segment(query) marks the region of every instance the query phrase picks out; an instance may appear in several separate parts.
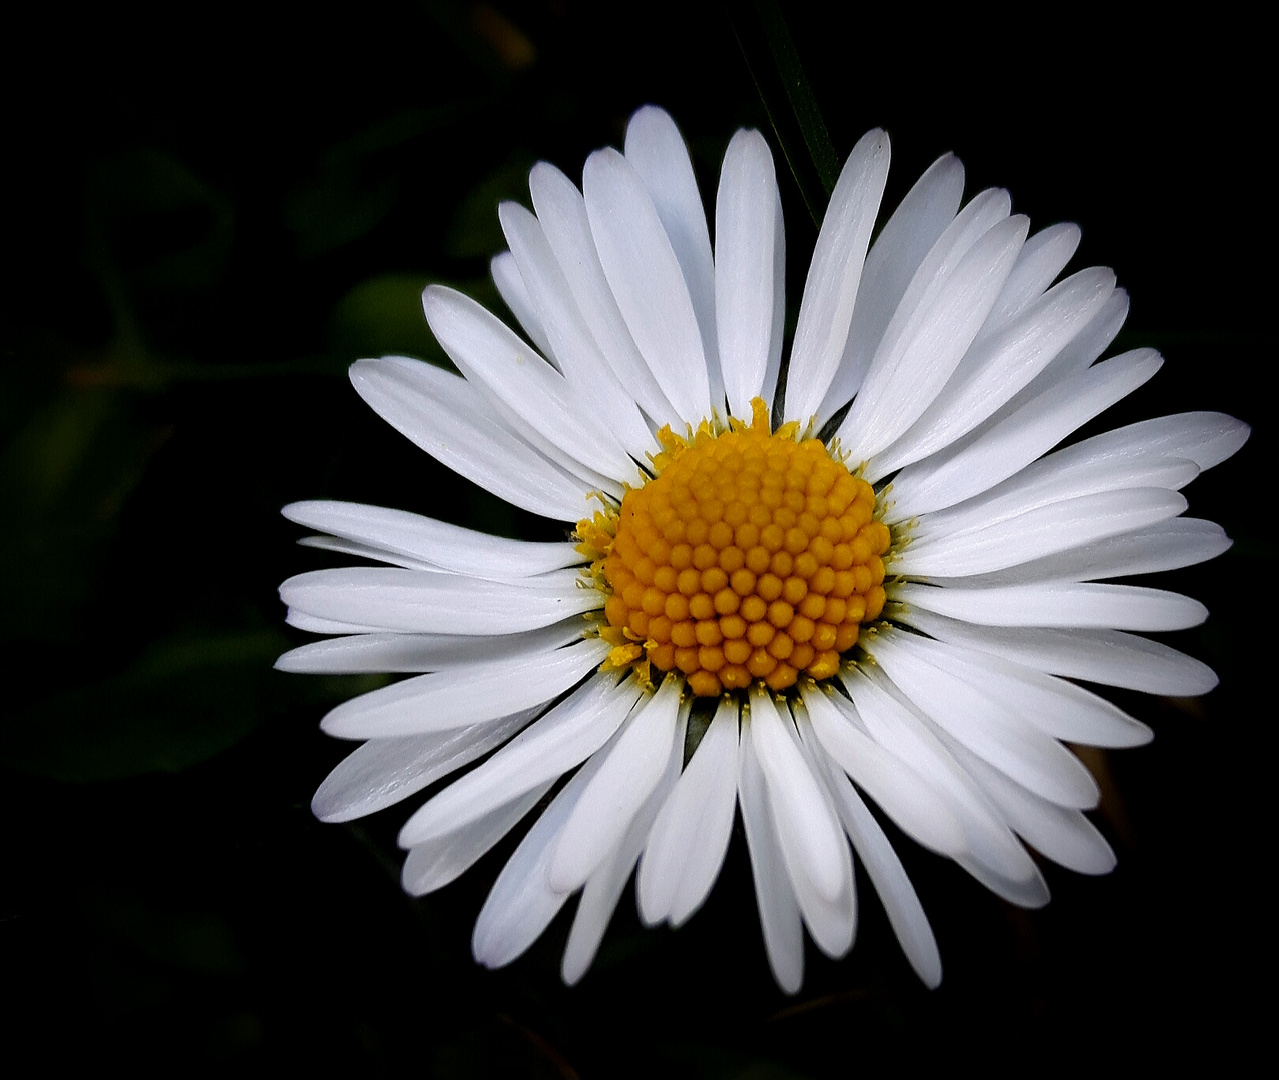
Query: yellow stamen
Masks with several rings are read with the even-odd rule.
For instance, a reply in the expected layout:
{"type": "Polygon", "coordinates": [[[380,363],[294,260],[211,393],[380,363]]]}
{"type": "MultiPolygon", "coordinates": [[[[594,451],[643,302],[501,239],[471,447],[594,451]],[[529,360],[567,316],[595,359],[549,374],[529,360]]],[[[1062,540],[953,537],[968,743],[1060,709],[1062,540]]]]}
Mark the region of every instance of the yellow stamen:
{"type": "Polygon", "coordinates": [[[750,425],[735,419],[719,435],[707,421],[685,438],[664,427],[657,435],[663,450],[652,459],[658,475],[642,487],[628,490],[615,517],[600,514],[578,525],[579,550],[593,562],[592,577],[605,592],[609,665],[620,667],[644,659],[661,671],[683,671],[694,694],[708,697],[761,680],[775,691],[794,685],[801,672],[819,680],[836,674],[843,654],[856,645],[861,624],[878,618],[884,603],[884,561],[890,542],[889,529],[874,517],[875,496],[870,484],[854,476],[816,439],[797,440],[799,425],[793,421],[771,434],[765,403],[755,398],[750,425]]]}

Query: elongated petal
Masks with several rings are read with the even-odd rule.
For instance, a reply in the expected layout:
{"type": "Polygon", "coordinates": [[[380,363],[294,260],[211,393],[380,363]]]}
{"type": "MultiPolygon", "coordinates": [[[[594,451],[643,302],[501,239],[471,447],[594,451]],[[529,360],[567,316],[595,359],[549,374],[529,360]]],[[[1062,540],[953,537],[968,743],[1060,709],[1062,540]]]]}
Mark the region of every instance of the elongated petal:
{"type": "Polygon", "coordinates": [[[510,503],[551,519],[578,521],[593,487],[532,449],[493,410],[475,387],[438,367],[405,358],[357,361],[350,369],[350,380],[361,397],[389,424],[447,467],[510,503]]]}
{"type": "Polygon", "coordinates": [[[718,874],[728,848],[736,806],[739,741],[739,705],[729,698],[722,702],[689,763],[660,810],[647,841],[637,877],[637,899],[641,917],[650,925],[666,920],[678,927],[701,906],[718,874]]]}
{"type": "Polygon", "coordinates": [[[407,855],[401,876],[402,888],[411,895],[421,896],[441,888],[457,878],[493,847],[530,811],[551,788],[553,782],[546,782],[475,821],[469,822],[453,832],[436,837],[412,848],[407,855]]]}
{"type": "Polygon", "coordinates": [[[840,868],[844,843],[822,797],[821,792],[799,750],[782,725],[791,723],[789,716],[783,719],[768,694],[756,689],[751,696],[751,731],[756,755],[765,778],[768,793],[777,823],[778,835],[789,865],[794,865],[814,886],[822,898],[832,903],[840,894],[842,883],[840,868]]]}
{"type": "Polygon", "coordinates": [[[356,634],[361,635],[379,632],[382,628],[365,624],[357,624],[344,621],[321,618],[295,608],[288,608],[285,619],[286,624],[300,630],[323,634],[356,634]]]}
{"type": "Polygon", "coordinates": [[[679,723],[679,710],[682,679],[669,675],[656,695],[633,714],[594,781],[589,785],[564,827],[549,869],[549,885],[557,891],[572,892],[583,884],[622,839],[637,814],[659,782],[666,767],[679,723]]]}
{"type": "Polygon", "coordinates": [[[642,460],[655,449],[655,442],[636,404],[623,388],[602,355],[580,311],[538,220],[526,209],[514,203],[502,203],[498,214],[521,276],[528,285],[532,303],[568,383],[578,400],[587,408],[590,421],[604,420],[609,430],[632,458],[642,460]]]}
{"type": "Polygon", "coordinates": [[[1071,223],[1058,223],[1028,237],[980,334],[982,338],[997,334],[1017,319],[1039,299],[1065,267],[1079,246],[1082,235],[1078,226],[1071,223]]]}
{"type": "Polygon", "coordinates": [[[583,562],[571,543],[535,543],[499,537],[407,512],[347,502],[316,500],[291,503],[280,512],[290,521],[391,552],[406,555],[436,567],[471,576],[499,580],[526,578],[583,562]]]}
{"type": "Polygon", "coordinates": [[[1028,310],[997,333],[987,335],[989,320],[951,378],[909,431],[870,464],[867,476],[876,479],[953,443],[990,417],[1022,390],[1093,317],[1114,289],[1114,272],[1096,267],[1071,277],[1038,299],[1028,310]]]}
{"type": "Polygon", "coordinates": [[[691,704],[691,700],[680,707],[676,732],[662,777],[637,812],[623,835],[585,884],[570,932],[561,967],[562,978],[567,985],[575,985],[592,963],[609,921],[640,854],[659,810],[668,797],[679,775],[683,759],[683,746],[691,704]]]}
{"type": "Polygon", "coordinates": [[[1019,564],[1004,570],[953,581],[935,574],[929,579],[935,584],[953,584],[978,586],[1013,585],[1039,581],[1085,581],[1154,573],[1194,565],[1214,558],[1230,548],[1231,542],[1219,525],[1202,520],[1180,517],[1019,564]]]}
{"type": "Polygon", "coordinates": [[[1156,694],[1175,696],[1197,696],[1208,692],[1218,684],[1217,676],[1204,664],[1159,642],[1114,630],[981,627],[916,607],[901,616],[902,620],[939,639],[998,656],[1045,673],[1156,694]]]}
{"type": "Polygon", "coordinates": [[[940,668],[976,687],[1014,713],[1054,737],[1072,742],[1105,746],[1125,746],[1140,745],[1150,740],[1151,732],[1146,726],[1128,716],[1114,705],[1080,687],[1004,658],[964,647],[949,641],[942,642],[894,631],[893,639],[940,668]]]}
{"type": "Polygon", "coordinates": [[[873,668],[867,672],[847,667],[839,674],[855,705],[858,718],[864,722],[871,737],[892,754],[909,763],[946,798],[964,827],[968,851],[957,861],[972,873],[974,867],[997,883],[1030,883],[1039,876],[1032,860],[1007,827],[997,809],[939,741],[937,736],[884,676],[873,668]]]}
{"type": "Polygon", "coordinates": [[[952,153],[939,158],[919,179],[883,227],[866,256],[844,354],[818,415],[822,425],[840,408],[849,402],[861,385],[874,354],[917,269],[955,217],[961,201],[964,178],[964,167],[952,153]]]}
{"type": "Polygon", "coordinates": [[[603,672],[563,701],[478,767],[438,793],[411,817],[398,835],[401,847],[411,847],[479,818],[521,794],[572,769],[603,746],[623,722],[640,693],[630,681],[618,687],[615,676],[603,672]]]}
{"type": "Polygon", "coordinates": [[[408,737],[370,740],[346,757],[323,781],[312,800],[311,810],[320,821],[344,822],[371,814],[405,799],[442,777],[476,759],[507,740],[536,716],[542,706],[536,706],[502,718],[461,728],[408,737]]]}
{"type": "Polygon", "coordinates": [[[903,603],[984,626],[1086,628],[1156,631],[1183,629],[1203,623],[1208,610],[1198,601],[1166,591],[1135,586],[1064,582],[1047,582],[1022,585],[982,588],[933,587],[911,583],[894,586],[893,597],[903,603]]]}
{"type": "Polygon", "coordinates": [[[539,352],[558,370],[563,370],[552,348],[527,287],[521,275],[514,256],[509,250],[493,257],[490,263],[490,275],[502,299],[539,352]]]}
{"type": "Polygon", "coordinates": [[[1079,810],[1062,807],[1035,795],[961,746],[953,746],[952,750],[1003,814],[1010,827],[1043,855],[1076,872],[1095,875],[1109,873],[1116,864],[1115,855],[1106,840],[1079,810]]]}
{"type": "MultiPolygon", "coordinates": [[[[846,776],[829,759],[818,755],[823,771],[822,775],[831,794],[836,811],[863,865],[883,903],[890,922],[908,960],[925,985],[934,988],[941,983],[941,962],[936,940],[919,900],[891,843],[846,776]]],[[[800,725],[801,737],[807,737],[810,727],[800,725]]]]}
{"type": "Polygon", "coordinates": [[[1017,215],[994,226],[966,252],[952,273],[934,288],[892,339],[888,335],[872,363],[865,382],[838,432],[854,462],[874,457],[902,435],[919,418],[937,396],[971,344],[1005,280],[1027,233],[1028,221],[1017,215]]]}
{"type": "Polygon", "coordinates": [[[606,278],[631,335],[662,390],[684,421],[695,424],[710,414],[710,386],[700,327],[681,267],[652,200],[632,166],[614,150],[596,151],[587,161],[583,176],[583,192],[592,234],[606,278]]]}
{"type": "Polygon", "coordinates": [[[371,544],[366,544],[337,537],[321,535],[313,535],[298,539],[297,543],[302,546],[323,550],[413,570],[436,572],[441,572],[441,568],[426,563],[418,559],[385,550],[371,544]]]}
{"type": "Polygon", "coordinates": [[[628,122],[624,150],[626,159],[635,169],[650,196],[681,269],[701,334],[713,406],[721,407],[724,397],[719,368],[715,308],[715,267],[705,213],[687,147],[677,126],[668,113],[653,105],[638,110],[628,122]]]}
{"type": "Polygon", "coordinates": [[[1063,438],[1150,379],[1163,363],[1156,352],[1144,348],[1109,360],[1056,385],[1003,418],[977,431],[947,450],[903,469],[894,479],[886,521],[900,521],[961,502],[995,486],[1044,454],[1063,438]]]}
{"type": "Polygon", "coordinates": [[[750,736],[751,718],[743,715],[739,762],[738,794],[751,861],[753,879],[766,951],[774,977],[783,992],[792,995],[799,991],[803,978],[803,931],[799,907],[787,872],[765,786],[765,779],[750,736]]]}
{"type": "Polygon", "coordinates": [[[1070,344],[1063,348],[1047,369],[1028,388],[1031,393],[1039,392],[1056,382],[1073,376],[1085,370],[1099,358],[1111,344],[1121,330],[1129,311],[1130,301],[1125,289],[1119,288],[1114,292],[1094,319],[1070,344]]]}
{"type": "Polygon", "coordinates": [[[433,284],[423,292],[423,305],[429,325],[441,345],[469,381],[480,383],[522,435],[534,436],[592,470],[619,482],[633,479],[635,468],[622,446],[567,383],[565,379],[487,310],[459,292],[433,284]]]}
{"type": "Polygon", "coordinates": [[[718,344],[728,403],[733,415],[744,418],[751,416],[750,400],[762,393],[772,348],[776,286],[774,278],[776,231],[770,226],[778,193],[772,157],[762,136],[756,131],[739,131],[727,147],[716,204],[715,295],[718,344]]]}
{"type": "Polygon", "coordinates": [[[535,629],[602,606],[602,598],[596,590],[577,587],[581,577],[571,570],[519,582],[497,582],[451,574],[426,573],[404,569],[355,567],[307,572],[284,581],[279,592],[284,603],[321,618],[381,629],[417,633],[502,634],[535,629]]]}
{"type": "Polygon", "coordinates": [[[471,635],[382,633],[353,635],[313,642],[283,654],[275,663],[276,670],[294,672],[342,674],[379,673],[420,673],[546,652],[571,643],[582,636],[584,625],[580,618],[572,618],[542,629],[515,634],[490,636],[479,641],[471,635]]]}
{"type": "Polygon", "coordinates": [[[539,222],[576,302],[602,354],[627,392],[658,425],[669,423],[678,424],[681,420],[638,350],[609,287],[593,239],[583,197],[571,180],[552,166],[542,161],[532,168],[529,179],[530,192],[539,222]]]}
{"type": "Polygon", "coordinates": [[[598,755],[588,760],[560,791],[525,836],[500,873],[481,910],[472,935],[472,951],[476,961],[489,968],[503,967],[519,957],[543,932],[569,897],[551,890],[546,882],[546,872],[554,843],[564,822],[601,763],[598,755]]]}
{"type": "Polygon", "coordinates": [[[804,422],[816,413],[828,390],[845,349],[870,236],[881,201],[889,167],[890,146],[887,134],[876,128],[862,137],[850,153],[832,195],[814,250],[799,313],[788,378],[785,408],[785,418],[804,422]]]}
{"type": "Polygon", "coordinates": [[[1071,498],[1045,505],[1005,519],[996,518],[990,524],[959,531],[935,530],[908,547],[894,564],[895,572],[914,576],[957,577],[988,573],[1093,544],[1173,518],[1187,509],[1187,501],[1176,492],[1154,487],[1142,487],[1130,490],[1110,491],[1071,498]]]}
{"type": "MultiPolygon", "coordinates": [[[[841,843],[839,868],[841,880],[840,892],[833,900],[828,900],[818,892],[813,883],[788,856],[788,866],[804,922],[818,947],[828,956],[837,959],[846,954],[856,936],[857,906],[851,857],[847,843],[841,843]]],[[[808,724],[806,709],[801,701],[791,700],[788,704],[794,722],[782,724],[786,735],[798,748],[818,788],[827,811],[839,832],[838,820],[833,800],[826,785],[819,757],[824,757],[823,749],[811,739],[806,742],[799,737],[797,728],[808,724]]],[[[787,856],[787,845],[783,839],[783,855],[787,856]]]]}
{"type": "Polygon", "coordinates": [[[803,696],[813,730],[824,750],[839,767],[857,782],[903,831],[923,845],[939,853],[954,856],[964,851],[964,834],[960,822],[947,802],[908,765],[894,757],[846,719],[845,711],[855,708],[851,702],[842,702],[842,708],[824,691],[814,686],[805,689],[803,696]]]}
{"type": "Polygon", "coordinates": [[[1096,781],[1078,759],[1061,745],[990,694],[946,668],[938,654],[946,645],[927,647],[908,634],[890,630],[876,638],[873,656],[887,674],[919,710],[963,745],[1025,787],[1048,800],[1070,808],[1095,807],[1100,795],[1096,781]]]}
{"type": "Polygon", "coordinates": [[[567,690],[603,661],[608,652],[608,645],[595,640],[551,652],[531,653],[518,658],[473,664],[414,677],[354,698],[330,711],[320,725],[328,734],[341,738],[384,738],[441,731],[494,719],[550,700],[567,690]]]}

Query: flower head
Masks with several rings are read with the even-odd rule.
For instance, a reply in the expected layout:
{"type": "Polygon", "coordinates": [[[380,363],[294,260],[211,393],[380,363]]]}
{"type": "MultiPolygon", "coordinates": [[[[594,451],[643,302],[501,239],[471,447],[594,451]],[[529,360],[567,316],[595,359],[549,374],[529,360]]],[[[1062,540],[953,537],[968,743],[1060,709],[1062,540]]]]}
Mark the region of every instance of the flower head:
{"type": "Polygon", "coordinates": [[[494,280],[529,341],[459,292],[431,285],[422,297],[431,329],[462,375],[395,356],[353,365],[353,385],[381,416],[438,460],[516,506],[569,524],[564,543],[521,543],[392,510],[334,502],[294,503],[285,516],[324,534],[311,543],[383,564],[302,574],[281,586],[292,625],[332,636],[282,656],[286,671],[410,673],[414,676],[336,707],[321,724],[332,736],[365,740],[323,783],[312,805],[323,820],[348,820],[396,803],[489,754],[418,808],[401,831],[404,888],[417,895],[445,886],[546,801],[494,885],[473,932],[475,958],[494,967],[519,957],[572,895],[581,892],[562,967],[569,983],[586,972],[631,871],[643,920],[681,925],[702,905],[721,867],[740,805],[769,961],[782,989],[802,984],[803,930],[831,957],[851,948],[855,920],[854,852],[877,890],[910,963],[929,986],[941,981],[941,963],[928,920],[867,798],[916,842],[951,858],[1001,897],[1030,908],[1047,902],[1047,886],[1024,844],[1080,873],[1108,872],[1115,856],[1083,812],[1097,803],[1097,783],[1062,741],[1118,748],[1146,742],[1150,730],[1074,680],[1179,696],[1207,692],[1216,679],[1201,663],[1131,631],[1179,630],[1206,618],[1199,602],[1158,589],[1106,580],[1198,564],[1230,545],[1218,525],[1186,517],[1180,487],[1242,446],[1247,426],[1212,412],[1163,417],[1064,445],[1075,431],[1152,377],[1162,360],[1148,348],[1099,361],[1128,312],[1112,271],[1091,267],[1057,281],[1080,240],[1073,224],[1031,234],[1004,191],[984,190],[961,207],[963,167],[949,154],[927,170],[870,243],[888,172],[889,138],[874,130],[852,149],[818,237],[783,375],[784,232],[772,156],[758,132],[738,131],[724,157],[711,236],[684,142],[667,113],[645,107],[629,121],[624,154],[605,148],[587,159],[581,188],[546,163],[531,170],[533,213],[509,203],[498,211],[510,249],[492,260],[494,280]]]}

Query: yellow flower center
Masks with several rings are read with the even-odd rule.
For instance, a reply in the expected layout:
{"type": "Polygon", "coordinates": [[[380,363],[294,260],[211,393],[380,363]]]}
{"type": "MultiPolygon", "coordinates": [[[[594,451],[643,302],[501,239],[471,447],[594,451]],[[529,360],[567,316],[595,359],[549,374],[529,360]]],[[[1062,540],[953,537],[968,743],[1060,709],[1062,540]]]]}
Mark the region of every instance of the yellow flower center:
{"type": "Polygon", "coordinates": [[[689,439],[673,436],[668,427],[658,434],[665,450],[654,459],[656,476],[642,487],[627,490],[618,511],[579,523],[580,550],[592,558],[595,583],[607,593],[603,636],[615,645],[608,662],[615,666],[648,662],[663,672],[683,671],[694,694],[709,697],[760,680],[776,691],[794,685],[801,672],[819,680],[836,674],[843,654],[856,644],[861,624],[878,617],[884,604],[884,556],[890,545],[889,529],[875,518],[875,494],[868,482],[856,477],[816,439],[797,440],[798,424],[791,423],[771,433],[764,401],[755,399],[753,422],[730,421],[730,430],[718,432],[706,421],[689,439]]]}

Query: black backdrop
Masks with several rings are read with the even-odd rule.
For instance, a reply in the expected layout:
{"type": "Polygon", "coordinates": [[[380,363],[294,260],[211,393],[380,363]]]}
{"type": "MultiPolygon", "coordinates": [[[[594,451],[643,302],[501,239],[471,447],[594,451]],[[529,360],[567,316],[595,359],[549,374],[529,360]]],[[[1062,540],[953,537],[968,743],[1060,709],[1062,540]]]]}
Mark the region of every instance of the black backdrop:
{"type": "Polygon", "coordinates": [[[305,636],[284,629],[276,584],[326,560],[296,546],[277,509],[294,498],[333,497],[391,505],[515,536],[544,537],[556,531],[454,478],[376,419],[343,377],[351,359],[390,352],[436,356],[416,299],[427,280],[449,281],[492,303],[486,259],[501,246],[496,201],[526,197],[526,169],[543,156],[575,177],[591,148],[620,141],[628,113],[646,101],[665,105],[684,128],[708,199],[728,137],[741,124],[761,127],[774,147],[786,205],[791,305],[796,305],[816,229],[775,141],[736,33],[769,84],[755,11],[657,3],[610,12],[564,0],[527,5],[372,0],[341,10],[231,2],[213,8],[124,6],[91,14],[61,9],[11,25],[7,80],[0,484],[3,610],[5,879],[0,904],[8,1051],[167,1066],[407,1067],[431,1076],[830,1076],[939,1058],[1015,1068],[1076,1055],[1092,1063],[1238,1051],[1260,1022],[1272,937],[1263,882],[1272,701],[1266,685],[1274,548],[1261,498],[1273,464],[1273,100],[1255,26],[1103,25],[1106,13],[1057,11],[1033,28],[990,16],[838,15],[785,5],[796,47],[841,158],[867,126],[886,126],[895,150],[886,206],[940,153],[954,149],[968,166],[968,192],[1002,184],[1037,226],[1069,218],[1084,227],[1077,265],[1112,264],[1134,301],[1120,346],[1156,345],[1167,365],[1115,418],[1194,408],[1230,410],[1257,429],[1239,458],[1190,486],[1192,512],[1221,521],[1237,542],[1224,558],[1170,582],[1209,604],[1211,621],[1174,642],[1217,668],[1223,685],[1201,701],[1115,697],[1158,732],[1150,748],[1091,757],[1107,794],[1096,819],[1119,852],[1119,869],[1099,881],[1047,867],[1054,902],[1036,914],[1004,906],[949,864],[899,844],[942,947],[946,981],[931,994],[915,982],[867,885],[854,952],[838,964],[810,952],[803,993],[786,1000],[768,976],[740,835],[708,906],[678,933],[642,931],[626,893],[591,974],[573,991],[558,982],[564,917],[511,969],[488,974],[469,960],[469,930],[509,843],[440,894],[412,902],[397,888],[399,808],[355,826],[319,826],[308,813],[309,794],[347,748],[320,735],[316,721],[360,681],[279,676],[272,658],[305,636]]]}

